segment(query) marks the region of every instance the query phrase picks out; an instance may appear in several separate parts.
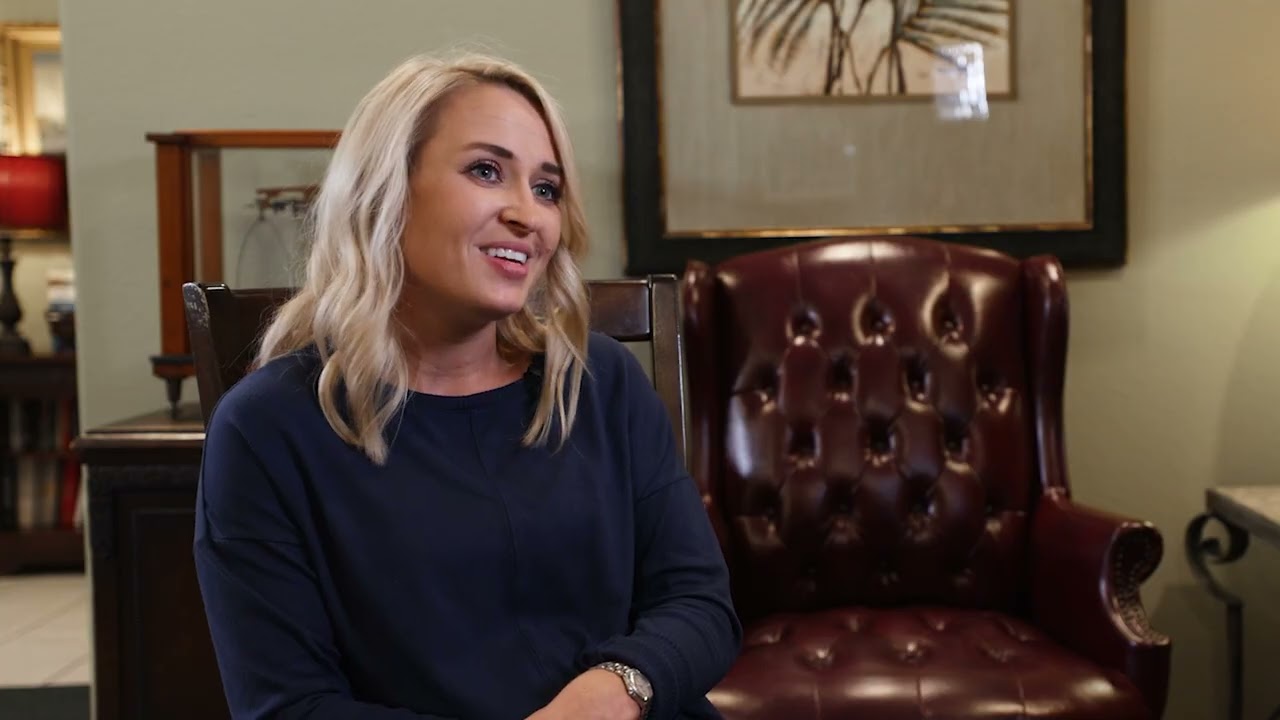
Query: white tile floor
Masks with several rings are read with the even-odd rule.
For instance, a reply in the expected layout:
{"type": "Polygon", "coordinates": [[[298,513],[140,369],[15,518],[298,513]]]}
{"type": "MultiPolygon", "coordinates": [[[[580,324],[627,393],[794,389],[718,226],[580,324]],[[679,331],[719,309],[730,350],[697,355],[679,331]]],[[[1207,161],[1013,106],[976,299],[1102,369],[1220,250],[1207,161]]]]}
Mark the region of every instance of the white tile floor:
{"type": "Polygon", "coordinates": [[[26,575],[0,576],[0,687],[33,687],[49,685],[88,685],[91,677],[90,598],[87,577],[82,574],[34,574],[26,575]]]}

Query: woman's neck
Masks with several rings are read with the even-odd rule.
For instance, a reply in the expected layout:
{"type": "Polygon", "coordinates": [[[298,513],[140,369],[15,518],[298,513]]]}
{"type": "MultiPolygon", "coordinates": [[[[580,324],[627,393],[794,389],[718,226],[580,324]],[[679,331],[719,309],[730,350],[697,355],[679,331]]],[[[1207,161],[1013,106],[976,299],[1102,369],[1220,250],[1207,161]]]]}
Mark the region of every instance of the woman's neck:
{"type": "Polygon", "coordinates": [[[496,324],[491,323],[475,332],[443,336],[420,331],[416,329],[407,334],[404,343],[408,364],[410,389],[421,393],[450,396],[470,395],[506,385],[520,378],[528,367],[528,358],[523,358],[514,363],[504,359],[498,351],[496,324]]]}

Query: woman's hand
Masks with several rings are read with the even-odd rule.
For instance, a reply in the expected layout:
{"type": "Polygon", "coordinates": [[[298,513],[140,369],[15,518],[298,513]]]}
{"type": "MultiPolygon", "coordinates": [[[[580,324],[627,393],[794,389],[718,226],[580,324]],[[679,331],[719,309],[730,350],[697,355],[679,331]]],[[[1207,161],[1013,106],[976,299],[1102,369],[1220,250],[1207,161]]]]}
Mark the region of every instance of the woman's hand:
{"type": "Polygon", "coordinates": [[[567,685],[548,705],[531,715],[527,720],[638,720],[640,713],[639,704],[630,697],[621,678],[615,674],[602,669],[592,669],[580,675],[567,685]]]}

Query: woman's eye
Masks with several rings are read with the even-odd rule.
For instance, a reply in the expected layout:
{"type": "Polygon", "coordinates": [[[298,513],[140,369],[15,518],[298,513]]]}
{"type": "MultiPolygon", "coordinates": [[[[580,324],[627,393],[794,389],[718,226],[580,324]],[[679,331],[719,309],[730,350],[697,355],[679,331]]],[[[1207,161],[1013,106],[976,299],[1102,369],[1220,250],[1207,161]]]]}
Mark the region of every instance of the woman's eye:
{"type": "Polygon", "coordinates": [[[536,195],[541,199],[551,202],[556,202],[560,199],[561,191],[559,187],[551,183],[541,183],[533,188],[536,195]]]}
{"type": "Polygon", "coordinates": [[[487,161],[483,161],[472,165],[469,169],[470,174],[482,180],[489,182],[497,180],[500,175],[497,166],[492,163],[487,161]]]}

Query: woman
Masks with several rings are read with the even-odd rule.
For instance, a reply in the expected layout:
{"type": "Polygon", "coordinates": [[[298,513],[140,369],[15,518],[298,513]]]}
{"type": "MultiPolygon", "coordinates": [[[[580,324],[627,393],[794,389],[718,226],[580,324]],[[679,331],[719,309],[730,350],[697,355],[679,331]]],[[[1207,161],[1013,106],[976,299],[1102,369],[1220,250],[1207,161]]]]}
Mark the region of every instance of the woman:
{"type": "Polygon", "coordinates": [[[198,502],[195,552],[198,574],[227,699],[234,718],[717,718],[704,694],[727,672],[740,646],[741,630],[730,600],[726,567],[694,485],[683,469],[666,413],[643,371],[624,346],[589,331],[586,292],[577,264],[587,244],[573,155],[558,108],[536,81],[508,62],[474,56],[453,63],[418,57],[398,67],[361,101],[345,129],[314,205],[306,280],[265,333],[255,371],[224,395],[209,422],[198,502]]]}

